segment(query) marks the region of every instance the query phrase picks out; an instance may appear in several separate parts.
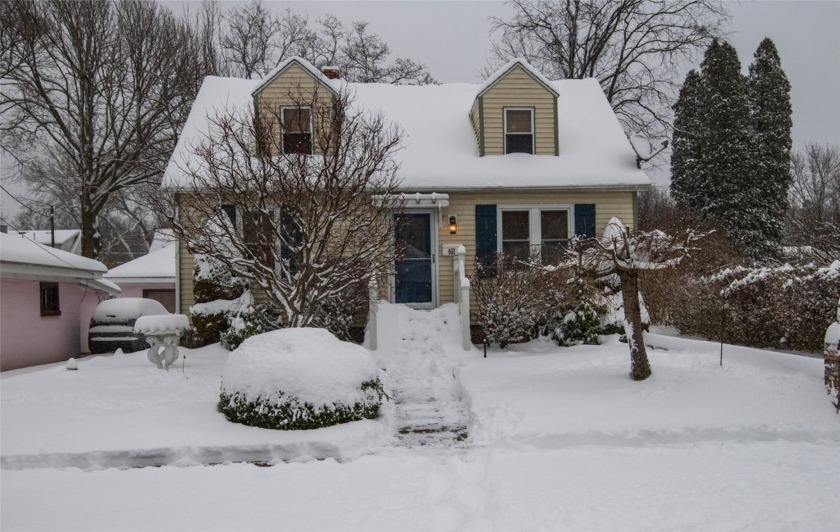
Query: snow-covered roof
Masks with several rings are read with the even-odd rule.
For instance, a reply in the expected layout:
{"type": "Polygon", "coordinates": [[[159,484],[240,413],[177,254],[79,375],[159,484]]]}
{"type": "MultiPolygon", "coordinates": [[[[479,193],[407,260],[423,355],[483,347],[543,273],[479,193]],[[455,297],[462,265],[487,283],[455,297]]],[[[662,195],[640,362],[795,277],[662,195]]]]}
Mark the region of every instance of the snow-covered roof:
{"type": "Polygon", "coordinates": [[[0,260],[3,264],[12,263],[26,264],[79,270],[92,273],[107,273],[107,267],[101,262],[57,249],[42,245],[22,235],[4,234],[0,233],[0,260]]]}
{"type": "Polygon", "coordinates": [[[21,235],[0,233],[0,276],[29,279],[51,279],[90,282],[89,287],[111,294],[119,293],[120,289],[112,283],[104,281],[101,277],[107,271],[107,267],[101,262],[58,249],[39,244],[21,235]]]}
{"type": "Polygon", "coordinates": [[[153,252],[176,243],[176,238],[172,229],[157,229],[154,233],[152,242],[150,246],[149,252],[153,252]]]}
{"type": "MultiPolygon", "coordinates": [[[[56,247],[72,252],[78,253],[81,233],[80,229],[57,229],[55,232],[55,241],[56,247]]],[[[42,245],[51,246],[52,240],[52,232],[49,230],[28,230],[24,231],[17,231],[17,233],[42,245]]]]}
{"type": "MultiPolygon", "coordinates": [[[[378,111],[401,127],[403,132],[403,148],[394,155],[400,166],[401,189],[408,192],[483,189],[601,189],[607,188],[642,189],[650,186],[650,180],[636,165],[636,156],[600,86],[596,79],[548,81],[543,79],[558,95],[559,156],[518,154],[480,156],[469,113],[475,98],[486,84],[450,83],[435,85],[403,85],[350,83],[339,80],[326,80],[336,86],[346,87],[353,95],[355,108],[378,111]]],[[[246,110],[254,104],[252,94],[263,83],[258,80],[206,77],[200,90],[164,176],[164,185],[177,188],[193,186],[182,168],[199,163],[190,149],[204,139],[210,128],[208,117],[221,110],[246,110]]]]}
{"type": "Polygon", "coordinates": [[[176,254],[177,246],[169,245],[116,267],[107,272],[104,277],[119,284],[168,283],[174,283],[176,272],[176,254]]]}

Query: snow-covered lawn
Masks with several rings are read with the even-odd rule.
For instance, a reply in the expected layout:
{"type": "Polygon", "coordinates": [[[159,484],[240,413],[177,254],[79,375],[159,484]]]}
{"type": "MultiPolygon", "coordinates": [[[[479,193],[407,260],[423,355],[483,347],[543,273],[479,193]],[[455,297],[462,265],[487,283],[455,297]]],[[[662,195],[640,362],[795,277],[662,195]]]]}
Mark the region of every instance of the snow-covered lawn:
{"type": "MultiPolygon", "coordinates": [[[[718,366],[718,344],[648,335],[653,376],[645,382],[630,381],[628,348],[611,338],[605,345],[558,349],[545,341],[490,352],[488,360],[440,342],[428,371],[456,370],[472,414],[468,441],[454,446],[404,447],[391,434],[394,421],[387,419],[299,433],[276,432],[230,424],[216,410],[220,371],[227,354],[217,346],[188,352],[185,373],[179,361],[169,374],[156,369],[140,353],[82,360],[76,372],[53,366],[2,375],[2,460],[0,529],[7,530],[807,530],[835,530],[840,479],[840,421],[822,387],[822,359],[726,346],[723,368],[718,366]],[[171,466],[132,469],[26,467],[66,463],[128,460],[156,448],[171,466]],[[206,466],[189,461],[213,457],[224,461],[247,449],[293,460],[266,467],[243,463],[206,466]]],[[[397,361],[411,357],[403,349],[397,358],[381,353],[394,373],[397,361]]]]}

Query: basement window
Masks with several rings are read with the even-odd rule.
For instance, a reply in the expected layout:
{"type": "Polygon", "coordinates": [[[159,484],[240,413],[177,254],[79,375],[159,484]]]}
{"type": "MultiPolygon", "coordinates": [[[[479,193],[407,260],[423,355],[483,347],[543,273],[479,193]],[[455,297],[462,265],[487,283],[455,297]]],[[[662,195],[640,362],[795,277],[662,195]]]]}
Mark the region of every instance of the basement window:
{"type": "Polygon", "coordinates": [[[56,316],[61,315],[59,300],[59,287],[58,283],[52,283],[42,282],[40,285],[40,310],[41,316],[56,316]]]}

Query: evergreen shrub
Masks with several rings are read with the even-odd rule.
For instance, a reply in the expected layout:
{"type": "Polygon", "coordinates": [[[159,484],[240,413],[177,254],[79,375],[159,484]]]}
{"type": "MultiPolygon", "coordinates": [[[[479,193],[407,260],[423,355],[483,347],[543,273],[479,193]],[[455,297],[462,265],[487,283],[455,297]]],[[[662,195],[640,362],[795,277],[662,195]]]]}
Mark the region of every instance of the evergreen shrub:
{"type": "Polygon", "coordinates": [[[269,331],[278,329],[277,315],[268,306],[261,304],[255,307],[249,306],[237,315],[227,317],[229,326],[220,336],[220,344],[227,350],[232,351],[238,347],[245,340],[250,337],[269,331]]]}
{"type": "Polygon", "coordinates": [[[360,387],[365,399],[352,405],[348,405],[336,402],[330,404],[317,406],[303,402],[280,391],[269,397],[261,397],[255,400],[247,400],[243,394],[235,392],[230,395],[222,391],[220,395],[219,410],[229,421],[262,428],[278,430],[302,430],[315,429],[365,419],[374,419],[378,417],[382,401],[387,398],[379,378],[363,382],[360,387]]]}

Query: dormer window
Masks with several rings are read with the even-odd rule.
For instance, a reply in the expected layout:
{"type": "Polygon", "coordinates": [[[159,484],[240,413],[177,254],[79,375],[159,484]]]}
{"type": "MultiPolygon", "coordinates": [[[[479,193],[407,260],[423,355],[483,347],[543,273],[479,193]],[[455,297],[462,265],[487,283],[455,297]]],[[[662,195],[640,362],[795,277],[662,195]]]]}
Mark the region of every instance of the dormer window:
{"type": "Polygon", "coordinates": [[[307,107],[281,107],[281,113],[282,117],[283,153],[288,154],[298,153],[301,154],[312,154],[312,131],[311,108],[307,107]]]}
{"type": "Polygon", "coordinates": [[[534,154],[534,112],[532,108],[505,108],[504,113],[505,149],[505,153],[523,153],[534,154]]]}

